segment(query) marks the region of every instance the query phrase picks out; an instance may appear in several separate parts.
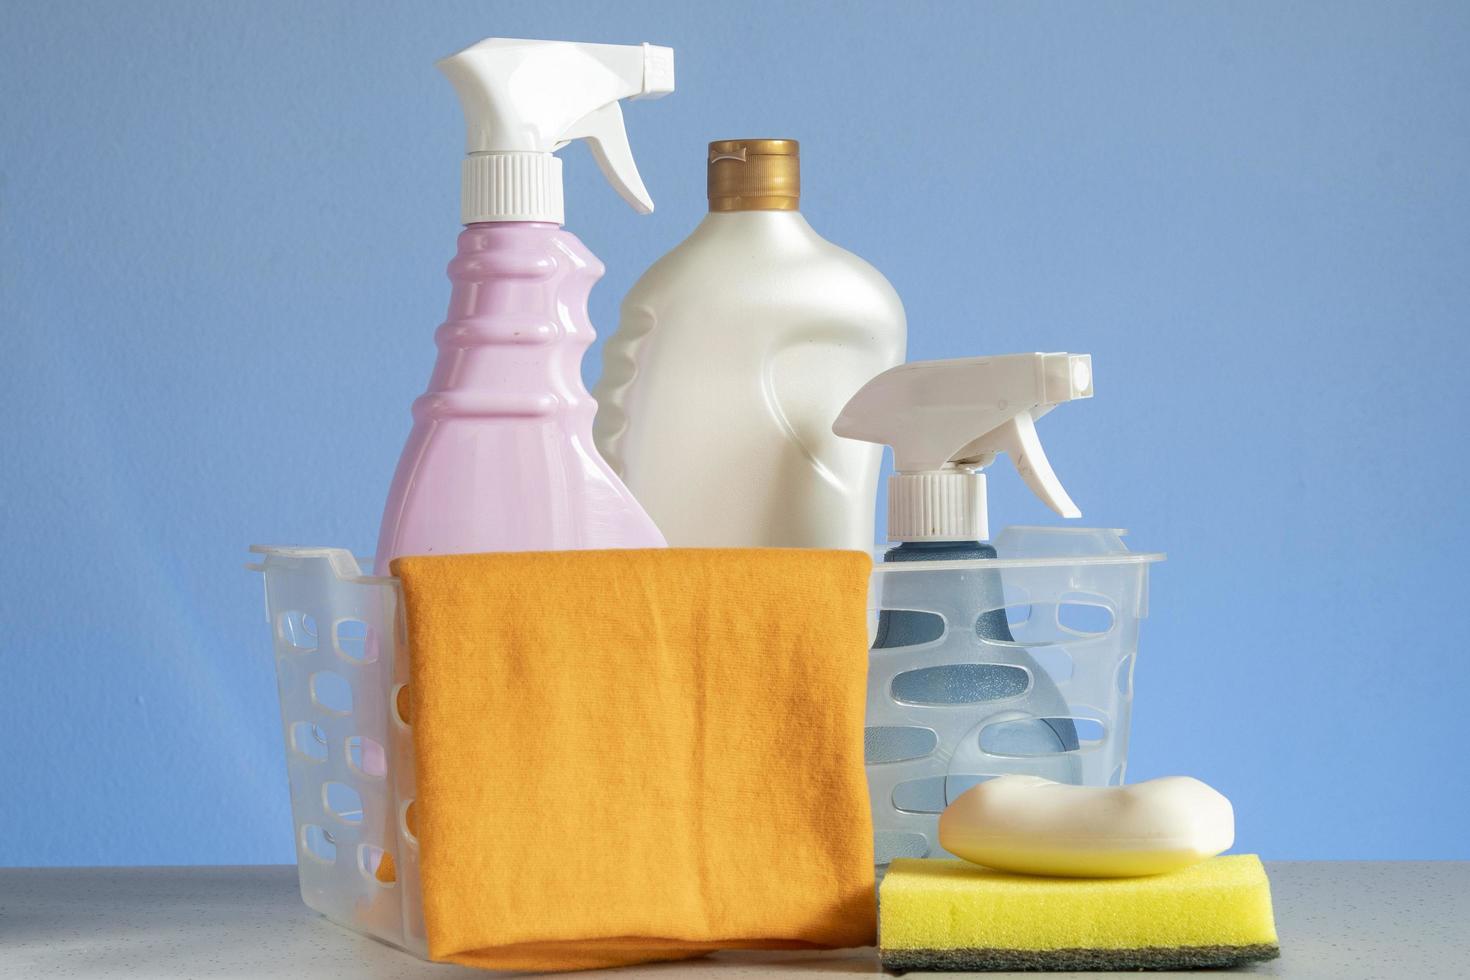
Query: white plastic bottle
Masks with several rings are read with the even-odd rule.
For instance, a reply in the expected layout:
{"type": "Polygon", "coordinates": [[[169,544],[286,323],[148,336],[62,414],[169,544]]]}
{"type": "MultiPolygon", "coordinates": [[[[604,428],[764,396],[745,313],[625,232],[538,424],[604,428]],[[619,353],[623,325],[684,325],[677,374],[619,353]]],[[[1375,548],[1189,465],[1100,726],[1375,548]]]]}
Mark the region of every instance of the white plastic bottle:
{"type": "Polygon", "coordinates": [[[598,447],[673,546],[790,546],[872,550],[880,446],[838,438],[830,427],[845,403],[869,378],[904,361],[907,328],[902,304],[889,282],[865,261],[819,237],[797,210],[800,192],[798,146],[794,140],[720,140],[709,145],[709,214],[688,238],[649,269],[624,299],[620,327],[605,347],[594,431],[598,447]]]}

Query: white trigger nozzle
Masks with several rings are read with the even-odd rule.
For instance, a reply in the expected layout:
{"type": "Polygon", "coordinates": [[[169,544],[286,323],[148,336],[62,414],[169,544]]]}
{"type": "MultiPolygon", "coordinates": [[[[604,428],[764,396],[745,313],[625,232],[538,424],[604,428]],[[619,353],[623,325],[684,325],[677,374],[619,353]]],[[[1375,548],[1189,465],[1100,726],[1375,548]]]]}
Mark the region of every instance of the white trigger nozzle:
{"type": "Polygon", "coordinates": [[[651,213],[655,207],[642,180],[631,152],[620,104],[614,101],[595,110],[574,124],[566,133],[566,140],[585,139],[593,156],[605,177],[622,198],[641,214],[651,213]]]}
{"type": "Polygon", "coordinates": [[[467,156],[463,165],[462,221],[467,224],[485,221],[564,221],[561,164],[552,154],[572,140],[585,138],[602,171],[617,192],[640,213],[652,212],[653,203],[633,160],[619,100],[658,98],[674,89],[673,50],[655,45],[618,45],[497,38],[489,38],[438,62],[459,93],[467,126],[467,156]]]}
{"type": "Polygon", "coordinates": [[[1062,353],[1032,353],[992,357],[909,363],[875,376],[848,402],[832,428],[837,435],[892,446],[895,470],[889,487],[889,537],[899,541],[956,541],[988,538],[986,481],[980,470],[1002,453],[1009,456],[1029,489],[1063,518],[1080,518],[1080,511],[1054,472],[1039,439],[1034,421],[1062,402],[1093,397],[1091,356],[1062,353]]]}

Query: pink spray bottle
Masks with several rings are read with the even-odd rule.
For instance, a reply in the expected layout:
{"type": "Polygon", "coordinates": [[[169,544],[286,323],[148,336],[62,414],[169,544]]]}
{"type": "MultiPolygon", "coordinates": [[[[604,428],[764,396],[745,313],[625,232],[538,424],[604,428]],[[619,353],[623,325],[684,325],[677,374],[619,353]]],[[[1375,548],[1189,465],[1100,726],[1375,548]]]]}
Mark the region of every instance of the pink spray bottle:
{"type": "Polygon", "coordinates": [[[400,459],[384,511],[376,555],[377,572],[385,575],[391,558],[411,554],[664,546],[660,532],[595,448],[591,428],[596,406],[581,380],[580,362],[594,335],[585,303],[605,268],[574,235],[563,230],[562,163],[553,152],[575,139],[586,139],[607,180],[639,213],[649,213],[653,206],[632,158],[619,104],[622,98],[655,98],[673,90],[673,52],[670,48],[491,38],[438,62],[459,93],[469,133],[462,175],[462,231],[448,274],[453,285],[447,318],[434,335],[439,354],[426,393],[413,403],[413,428],[400,459]]]}

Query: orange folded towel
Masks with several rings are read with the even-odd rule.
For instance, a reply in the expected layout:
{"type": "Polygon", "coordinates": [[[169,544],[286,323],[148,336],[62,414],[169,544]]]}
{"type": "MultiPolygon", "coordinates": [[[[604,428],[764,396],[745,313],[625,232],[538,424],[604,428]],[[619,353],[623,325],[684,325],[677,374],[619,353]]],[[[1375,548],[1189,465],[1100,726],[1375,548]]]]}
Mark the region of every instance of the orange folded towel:
{"type": "Polygon", "coordinates": [[[403,584],[411,661],[410,705],[417,773],[416,815],[426,929],[431,958],[494,969],[569,970],[686,957],[721,948],[843,947],[872,944],[875,928],[872,834],[862,750],[867,656],[866,593],[871,561],[858,551],[670,549],[407,557],[391,564],[403,584]]]}

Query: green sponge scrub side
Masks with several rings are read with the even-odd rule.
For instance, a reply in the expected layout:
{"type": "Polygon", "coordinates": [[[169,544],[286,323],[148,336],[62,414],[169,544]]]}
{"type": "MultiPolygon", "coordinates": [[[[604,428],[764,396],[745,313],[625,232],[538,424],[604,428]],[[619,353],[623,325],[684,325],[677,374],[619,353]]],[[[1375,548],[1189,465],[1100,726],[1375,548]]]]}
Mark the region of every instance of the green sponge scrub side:
{"type": "Polygon", "coordinates": [[[1257,855],[1216,857],[1174,873],[1140,878],[1090,879],[1036,877],[995,871],[957,860],[899,859],[892,863],[880,889],[880,951],[884,967],[893,970],[1150,970],[1232,966],[1279,956],[1267,877],[1257,855]]]}

